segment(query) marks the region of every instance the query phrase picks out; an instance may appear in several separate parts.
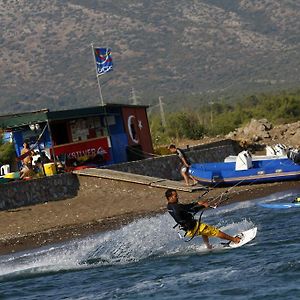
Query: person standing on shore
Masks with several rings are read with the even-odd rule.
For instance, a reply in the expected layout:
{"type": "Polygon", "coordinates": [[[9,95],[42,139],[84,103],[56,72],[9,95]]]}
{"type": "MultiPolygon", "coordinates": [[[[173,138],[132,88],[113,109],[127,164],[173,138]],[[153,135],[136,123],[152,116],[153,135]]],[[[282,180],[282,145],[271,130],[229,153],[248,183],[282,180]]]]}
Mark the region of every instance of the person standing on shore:
{"type": "Polygon", "coordinates": [[[32,164],[33,156],[34,152],[30,149],[29,144],[26,142],[24,142],[23,145],[23,149],[21,150],[22,164],[23,164],[22,168],[20,172],[20,178],[22,179],[25,177],[29,176],[32,172],[33,171],[32,164]]]}
{"type": "Polygon", "coordinates": [[[195,220],[194,215],[201,210],[210,207],[206,201],[200,201],[193,203],[187,204],[183,204],[179,203],[177,191],[173,189],[168,189],[165,193],[167,200],[167,207],[168,211],[173,218],[180,227],[186,232],[185,236],[192,238],[195,236],[201,235],[203,240],[205,244],[208,249],[212,249],[212,246],[209,242],[209,237],[216,237],[227,240],[231,242],[238,243],[240,242],[241,238],[237,236],[235,237],[229,235],[221,231],[217,228],[199,221],[195,220]]]}
{"type": "Polygon", "coordinates": [[[193,180],[193,184],[191,185],[196,185],[198,181],[191,176],[190,176],[188,172],[190,165],[190,163],[185,154],[182,150],[176,147],[176,145],[172,144],[167,148],[169,149],[171,153],[176,154],[179,158],[181,162],[181,165],[180,172],[185,181],[186,185],[190,185],[189,182],[190,179],[193,180]]]}

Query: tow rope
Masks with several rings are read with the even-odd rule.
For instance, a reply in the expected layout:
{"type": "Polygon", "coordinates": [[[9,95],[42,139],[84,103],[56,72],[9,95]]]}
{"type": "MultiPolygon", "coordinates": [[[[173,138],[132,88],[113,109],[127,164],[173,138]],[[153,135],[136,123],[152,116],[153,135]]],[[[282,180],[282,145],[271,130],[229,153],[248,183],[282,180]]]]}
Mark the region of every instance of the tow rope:
{"type": "MultiPolygon", "coordinates": [[[[197,227],[192,236],[189,240],[185,240],[185,242],[189,242],[194,238],[200,227],[201,223],[201,219],[204,212],[206,208],[205,206],[204,208],[200,209],[202,210],[199,216],[197,223],[197,227]]],[[[200,199],[210,191],[210,189],[207,189],[202,195],[198,196],[198,199],[200,199]]],[[[186,231],[184,236],[182,237],[178,231],[180,238],[184,238],[186,235],[187,231],[186,231]]],[[[177,223],[173,228],[175,228],[181,224],[177,223]]],[[[197,214],[200,210],[193,214],[193,217],[197,214]]],[[[217,207],[209,206],[209,208],[215,208],[217,207]]],[[[182,229],[181,227],[180,229],[182,229]]]]}
{"type": "MultiPolygon", "coordinates": [[[[197,227],[192,236],[189,240],[185,240],[185,242],[189,242],[194,238],[200,227],[202,215],[203,215],[205,208],[203,208],[202,211],[199,216],[197,223],[197,227]]],[[[186,233],[185,234],[186,236],[186,233]]]]}
{"type": "MultiPolygon", "coordinates": [[[[215,200],[219,198],[221,199],[216,203],[218,204],[210,205],[201,209],[202,210],[197,221],[197,227],[192,236],[187,240],[184,241],[186,242],[190,242],[196,235],[200,227],[201,223],[201,219],[205,209],[209,208],[216,209],[221,203],[229,199],[228,194],[225,198],[225,196],[229,191],[231,189],[228,189],[219,196],[215,198],[212,199],[215,200]]],[[[210,191],[211,191],[211,189],[207,189],[202,195],[198,196],[198,199],[200,199],[210,191]]],[[[184,236],[183,236],[178,232],[179,237],[182,239],[186,236],[187,231],[186,231],[184,236]]],[[[178,223],[172,227],[175,229],[178,225],[179,226],[181,225],[178,223]]],[[[193,216],[195,216],[200,210],[199,211],[194,213],[193,216]]],[[[179,228],[182,229],[184,228],[179,228]]]]}

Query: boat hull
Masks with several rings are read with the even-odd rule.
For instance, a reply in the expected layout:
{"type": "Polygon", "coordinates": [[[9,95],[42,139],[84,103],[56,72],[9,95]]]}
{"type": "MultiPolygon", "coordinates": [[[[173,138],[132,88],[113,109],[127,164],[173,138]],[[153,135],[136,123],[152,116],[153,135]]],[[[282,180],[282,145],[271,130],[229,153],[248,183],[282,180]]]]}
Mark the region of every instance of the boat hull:
{"type": "Polygon", "coordinates": [[[211,186],[221,185],[250,184],[273,182],[292,180],[296,180],[300,179],[300,165],[287,158],[285,159],[279,159],[261,160],[253,161],[253,165],[250,169],[235,171],[235,162],[223,162],[199,164],[192,164],[189,169],[189,173],[198,180],[201,184],[211,186]]]}
{"type": "MultiPolygon", "coordinates": [[[[252,161],[266,160],[281,159],[286,159],[287,157],[287,155],[279,155],[281,156],[275,155],[271,156],[263,155],[256,155],[258,156],[253,155],[252,157],[252,161]]],[[[224,160],[224,162],[236,162],[237,158],[237,156],[234,156],[233,155],[226,157],[224,160]]]]}

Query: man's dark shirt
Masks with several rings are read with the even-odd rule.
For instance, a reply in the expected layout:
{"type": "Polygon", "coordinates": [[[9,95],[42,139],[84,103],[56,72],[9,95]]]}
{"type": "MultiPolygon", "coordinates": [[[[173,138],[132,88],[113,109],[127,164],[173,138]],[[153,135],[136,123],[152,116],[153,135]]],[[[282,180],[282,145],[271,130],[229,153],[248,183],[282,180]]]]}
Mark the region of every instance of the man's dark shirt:
{"type": "Polygon", "coordinates": [[[176,150],[176,154],[180,159],[182,162],[183,164],[183,158],[184,158],[188,165],[189,163],[190,165],[190,162],[184,152],[184,151],[178,148],[176,150]]]}
{"type": "Polygon", "coordinates": [[[196,225],[196,221],[194,218],[194,214],[201,210],[202,209],[206,207],[204,206],[195,204],[195,203],[186,204],[174,203],[168,203],[167,207],[168,211],[177,223],[182,226],[183,229],[187,231],[188,230],[192,230],[196,225]]]}

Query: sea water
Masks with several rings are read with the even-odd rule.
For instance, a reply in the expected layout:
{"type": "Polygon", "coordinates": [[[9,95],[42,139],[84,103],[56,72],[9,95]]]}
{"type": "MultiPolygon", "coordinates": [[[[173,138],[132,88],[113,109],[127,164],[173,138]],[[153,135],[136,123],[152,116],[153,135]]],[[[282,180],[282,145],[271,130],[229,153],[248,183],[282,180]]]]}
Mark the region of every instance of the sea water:
{"type": "MultiPolygon", "coordinates": [[[[248,244],[239,248],[221,251],[209,251],[204,247],[202,239],[198,237],[189,242],[179,238],[177,231],[173,228],[174,222],[168,213],[138,220],[120,229],[88,237],[84,239],[25,252],[0,257],[0,299],[173,299],[274,299],[300,299],[300,257],[299,208],[277,210],[262,208],[257,204],[263,202],[292,201],[296,191],[289,192],[273,194],[267,197],[233,204],[205,211],[202,217],[204,222],[218,226],[222,230],[232,235],[256,226],[258,230],[256,238],[248,244]]],[[[211,239],[212,244],[220,243],[220,239],[211,239]]]]}

